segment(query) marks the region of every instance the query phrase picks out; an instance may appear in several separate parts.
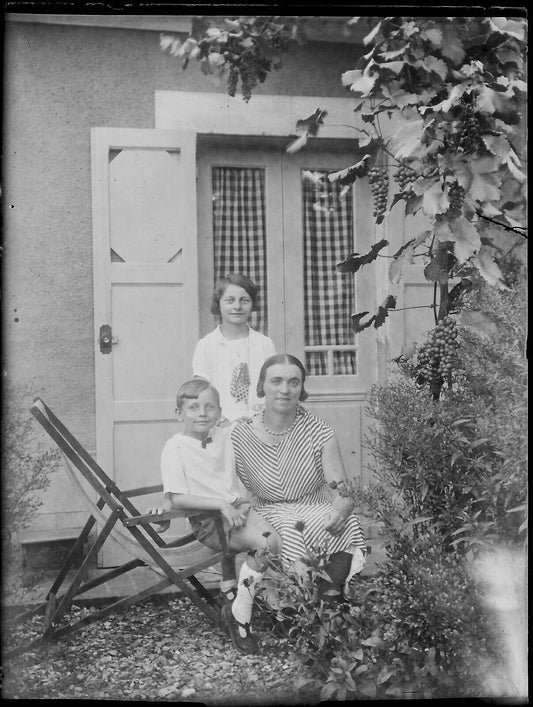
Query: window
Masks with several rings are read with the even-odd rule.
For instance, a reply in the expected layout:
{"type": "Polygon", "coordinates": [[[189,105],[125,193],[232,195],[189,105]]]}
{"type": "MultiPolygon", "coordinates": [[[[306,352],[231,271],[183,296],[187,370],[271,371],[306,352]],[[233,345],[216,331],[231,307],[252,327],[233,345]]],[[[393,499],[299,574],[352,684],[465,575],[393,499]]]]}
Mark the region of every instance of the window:
{"type": "Polygon", "coordinates": [[[250,323],[252,327],[262,332],[268,330],[267,306],[266,235],[265,200],[265,180],[264,169],[224,166],[213,166],[212,171],[213,238],[214,281],[231,273],[239,273],[246,274],[259,286],[260,298],[257,311],[253,313],[250,323]]]}
{"type": "Polygon", "coordinates": [[[353,332],[350,326],[350,315],[353,311],[354,297],[354,278],[347,278],[336,271],[336,264],[352,251],[353,239],[352,186],[346,188],[328,180],[329,171],[312,171],[303,169],[301,173],[303,211],[302,215],[304,248],[303,266],[304,270],[305,365],[309,375],[354,375],[356,371],[356,355],[353,332]]]}

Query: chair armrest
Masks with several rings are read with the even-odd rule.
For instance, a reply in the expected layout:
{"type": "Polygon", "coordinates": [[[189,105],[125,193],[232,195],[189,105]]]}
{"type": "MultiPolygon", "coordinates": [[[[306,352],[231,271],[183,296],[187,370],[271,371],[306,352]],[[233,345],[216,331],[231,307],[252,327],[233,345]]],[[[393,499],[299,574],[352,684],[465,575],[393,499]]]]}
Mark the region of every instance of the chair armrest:
{"type": "Polygon", "coordinates": [[[143,495],[147,495],[155,493],[162,493],[163,489],[162,484],[143,487],[139,487],[131,489],[126,490],[122,492],[124,497],[130,498],[143,495]]]}
{"type": "Polygon", "coordinates": [[[194,516],[200,519],[215,516],[221,512],[216,510],[194,509],[189,509],[185,510],[181,509],[174,509],[158,514],[146,514],[124,519],[123,524],[128,527],[139,525],[144,525],[152,523],[157,523],[175,518],[184,518],[194,516]]]}

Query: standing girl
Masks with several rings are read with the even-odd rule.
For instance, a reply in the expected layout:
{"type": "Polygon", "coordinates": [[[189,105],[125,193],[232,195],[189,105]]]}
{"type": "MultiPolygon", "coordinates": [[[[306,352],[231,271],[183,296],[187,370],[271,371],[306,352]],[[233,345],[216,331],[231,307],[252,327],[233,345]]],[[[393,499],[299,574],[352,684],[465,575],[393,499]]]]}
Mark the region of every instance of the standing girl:
{"type": "Polygon", "coordinates": [[[260,369],[265,360],[276,352],[272,339],[256,331],[249,326],[248,322],[253,311],[257,310],[258,288],[247,276],[239,274],[231,274],[217,281],[212,297],[211,313],[221,317],[221,324],[197,342],[192,362],[194,376],[204,378],[215,386],[220,394],[223,418],[233,421],[242,417],[250,417],[262,409],[262,401],[257,397],[256,390],[260,369]]]}

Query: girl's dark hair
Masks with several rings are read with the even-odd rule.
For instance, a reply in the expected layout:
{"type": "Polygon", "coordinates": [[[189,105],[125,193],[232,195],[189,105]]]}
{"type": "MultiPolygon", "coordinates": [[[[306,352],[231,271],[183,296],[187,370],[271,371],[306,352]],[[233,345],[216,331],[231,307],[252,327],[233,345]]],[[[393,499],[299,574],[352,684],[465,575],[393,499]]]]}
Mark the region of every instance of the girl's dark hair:
{"type": "Polygon", "coordinates": [[[306,377],[306,371],[299,359],[292,355],[285,353],[281,353],[272,355],[264,362],[260,371],[256,392],[258,397],[264,397],[264,382],[268,368],[277,364],[285,364],[296,365],[300,370],[302,374],[302,386],[299,398],[299,401],[303,402],[309,397],[305,389],[304,384],[306,377]]]}
{"type": "Polygon", "coordinates": [[[215,285],[214,291],[212,295],[211,313],[215,315],[220,315],[220,300],[229,285],[234,285],[243,288],[248,294],[252,301],[252,311],[256,311],[257,307],[259,287],[249,278],[241,274],[233,273],[219,279],[215,285]]]}
{"type": "Polygon", "coordinates": [[[183,407],[184,401],[188,399],[197,399],[204,390],[209,389],[214,392],[220,407],[220,397],[216,388],[208,381],[201,378],[194,378],[194,379],[187,381],[180,386],[176,396],[176,407],[179,412],[181,412],[183,407]]]}

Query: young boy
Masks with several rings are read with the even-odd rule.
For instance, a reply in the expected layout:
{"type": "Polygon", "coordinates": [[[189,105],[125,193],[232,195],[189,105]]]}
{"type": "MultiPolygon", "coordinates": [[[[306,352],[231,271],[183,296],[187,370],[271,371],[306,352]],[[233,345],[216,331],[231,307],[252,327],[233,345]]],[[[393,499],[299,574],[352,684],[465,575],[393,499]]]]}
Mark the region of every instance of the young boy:
{"type": "MultiPolygon", "coordinates": [[[[235,591],[235,573],[233,569],[233,580],[224,577],[220,587],[230,601],[222,608],[222,616],[229,634],[236,648],[244,653],[255,652],[255,642],[250,631],[250,623],[253,600],[258,584],[267,565],[266,550],[277,555],[281,549],[281,538],[268,522],[256,513],[248,502],[238,494],[245,491],[232,469],[229,437],[232,427],[216,427],[222,413],[218,391],[207,380],[195,379],[183,384],[178,391],[176,412],[183,425],[183,431],[170,438],[165,445],[161,457],[161,470],[165,500],[164,507],[153,508],[148,512],[157,513],[171,509],[217,510],[221,512],[229,548],[236,552],[255,550],[242,565],[235,591]]],[[[192,514],[189,519],[194,533],[200,542],[215,550],[222,550],[213,518],[198,520],[192,514]]],[[[168,528],[169,522],[162,522],[161,530],[168,528]]]]}

